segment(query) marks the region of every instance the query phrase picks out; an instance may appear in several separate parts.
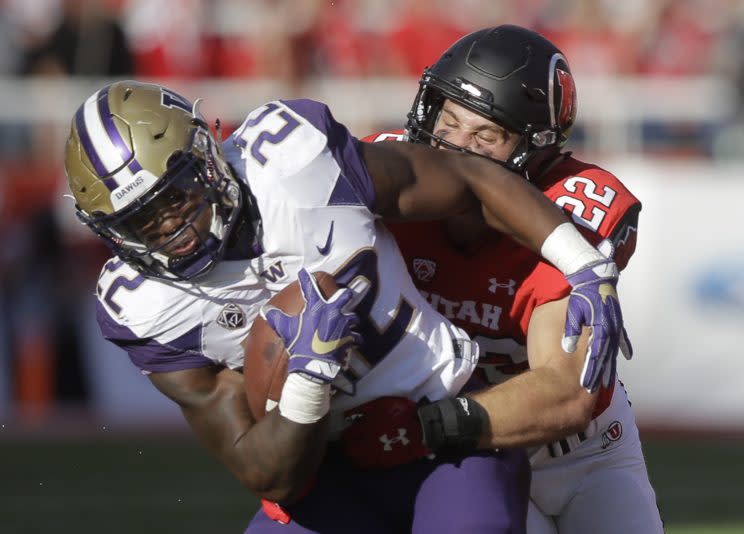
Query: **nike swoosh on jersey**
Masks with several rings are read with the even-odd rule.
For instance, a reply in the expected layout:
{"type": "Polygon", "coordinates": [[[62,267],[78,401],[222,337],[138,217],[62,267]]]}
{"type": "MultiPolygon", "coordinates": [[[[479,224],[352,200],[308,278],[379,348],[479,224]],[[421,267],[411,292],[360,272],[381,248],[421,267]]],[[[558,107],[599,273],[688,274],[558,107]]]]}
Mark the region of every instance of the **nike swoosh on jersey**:
{"type": "Polygon", "coordinates": [[[352,341],[355,339],[351,336],[347,336],[339,339],[328,341],[322,341],[319,337],[317,330],[315,330],[311,343],[311,348],[313,352],[319,355],[327,354],[335,350],[342,345],[352,341]]]}
{"type": "Polygon", "coordinates": [[[316,245],[317,250],[320,254],[325,256],[329,253],[331,248],[332,240],[334,229],[334,221],[332,221],[328,235],[325,244],[321,247],[316,245]]]}

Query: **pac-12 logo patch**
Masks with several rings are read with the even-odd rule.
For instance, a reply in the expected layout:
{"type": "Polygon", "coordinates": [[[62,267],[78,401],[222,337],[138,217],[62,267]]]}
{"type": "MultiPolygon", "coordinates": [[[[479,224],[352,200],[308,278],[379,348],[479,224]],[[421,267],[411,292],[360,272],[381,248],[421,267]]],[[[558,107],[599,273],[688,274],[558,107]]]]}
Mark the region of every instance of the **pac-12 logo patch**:
{"type": "Polygon", "coordinates": [[[241,308],[232,303],[228,303],[221,310],[217,319],[217,323],[221,326],[227,329],[237,329],[243,327],[246,322],[245,315],[241,308]]]}
{"type": "Polygon", "coordinates": [[[618,441],[622,436],[622,424],[618,421],[613,421],[603,433],[602,432],[601,439],[602,443],[601,447],[605,449],[609,447],[610,443],[618,441]]]}
{"type": "Polygon", "coordinates": [[[415,258],[412,263],[413,271],[417,279],[423,282],[428,282],[432,280],[436,273],[437,265],[434,261],[421,258],[415,258]]]}

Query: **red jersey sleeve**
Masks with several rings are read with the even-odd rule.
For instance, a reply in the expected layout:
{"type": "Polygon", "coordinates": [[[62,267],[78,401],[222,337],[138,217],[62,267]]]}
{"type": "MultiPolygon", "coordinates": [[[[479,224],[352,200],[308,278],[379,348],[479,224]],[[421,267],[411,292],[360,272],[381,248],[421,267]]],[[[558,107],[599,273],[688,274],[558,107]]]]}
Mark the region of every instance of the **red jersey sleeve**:
{"type": "Polygon", "coordinates": [[[584,163],[572,158],[568,158],[551,171],[544,182],[544,194],[565,210],[571,217],[584,236],[595,245],[607,237],[612,240],[616,248],[614,259],[621,270],[625,267],[635,250],[639,213],[641,209],[641,203],[613,174],[597,166],[584,163]]]}
{"type": "MultiPolygon", "coordinates": [[[[585,237],[595,246],[606,237],[612,240],[616,248],[614,259],[620,269],[624,268],[635,250],[638,221],[641,203],[613,174],[597,166],[584,163],[569,157],[552,169],[540,185],[545,195],[565,210],[585,237]]],[[[564,276],[548,262],[540,261],[525,279],[515,297],[515,310],[518,315],[522,331],[526,332],[532,312],[539,305],[566,297],[570,292],[570,286],[564,276]]]]}
{"type": "Polygon", "coordinates": [[[534,267],[515,291],[513,304],[510,310],[510,314],[515,321],[519,323],[519,328],[522,334],[526,337],[533,310],[548,302],[559,300],[569,295],[571,288],[566,279],[560,271],[544,260],[539,260],[534,267]]]}

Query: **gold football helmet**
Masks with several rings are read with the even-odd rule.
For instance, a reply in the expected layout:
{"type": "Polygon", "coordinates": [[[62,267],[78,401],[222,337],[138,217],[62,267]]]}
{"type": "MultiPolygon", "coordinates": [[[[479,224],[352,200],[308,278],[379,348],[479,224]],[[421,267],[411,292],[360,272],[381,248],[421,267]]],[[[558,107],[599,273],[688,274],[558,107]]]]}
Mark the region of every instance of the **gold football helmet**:
{"type": "Polygon", "coordinates": [[[124,80],[98,90],[80,106],[73,118],[65,152],[65,169],[79,218],[107,243],[118,256],[148,275],[173,280],[188,280],[205,273],[221,258],[241,208],[241,190],[206,123],[193,104],[166,87],[124,80]],[[169,218],[180,222],[165,233],[152,230],[169,218]]]}

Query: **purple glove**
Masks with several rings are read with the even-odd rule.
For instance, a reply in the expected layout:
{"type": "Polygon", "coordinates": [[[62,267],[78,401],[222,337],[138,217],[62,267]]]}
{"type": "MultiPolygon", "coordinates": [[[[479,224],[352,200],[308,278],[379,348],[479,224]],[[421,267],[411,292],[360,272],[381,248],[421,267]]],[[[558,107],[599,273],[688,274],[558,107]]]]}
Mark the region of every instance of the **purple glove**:
{"type": "Polygon", "coordinates": [[[591,327],[588,349],[581,377],[581,386],[592,392],[596,391],[600,383],[607,386],[615,379],[617,353],[620,348],[627,360],[632,357],[632,348],[625,329],[616,290],[619,275],[617,267],[612,259],[614,248],[609,240],[605,240],[597,247],[607,259],[594,262],[566,277],[573,288],[569,297],[565,331],[562,341],[562,349],[569,353],[574,353],[583,326],[591,327]]]}
{"type": "Polygon", "coordinates": [[[306,269],[302,268],[298,274],[299,284],[305,304],[300,314],[293,316],[286,314],[274,306],[264,305],[261,309],[261,315],[276,332],[283,341],[289,355],[288,373],[301,373],[316,383],[331,383],[336,377],[339,371],[348,364],[348,351],[352,345],[360,343],[361,336],[353,330],[358,325],[358,316],[350,310],[354,293],[348,288],[338,289],[327,301],[322,295],[315,279],[306,269]]]}

